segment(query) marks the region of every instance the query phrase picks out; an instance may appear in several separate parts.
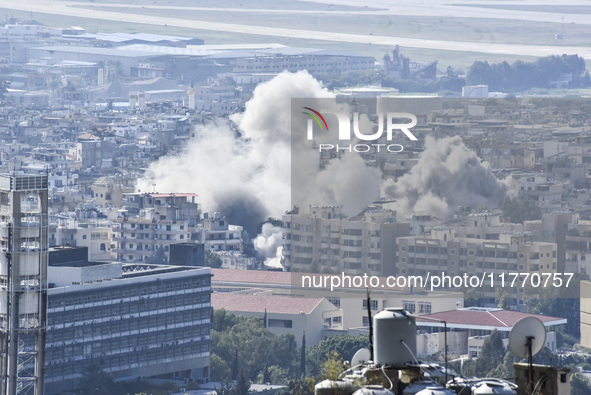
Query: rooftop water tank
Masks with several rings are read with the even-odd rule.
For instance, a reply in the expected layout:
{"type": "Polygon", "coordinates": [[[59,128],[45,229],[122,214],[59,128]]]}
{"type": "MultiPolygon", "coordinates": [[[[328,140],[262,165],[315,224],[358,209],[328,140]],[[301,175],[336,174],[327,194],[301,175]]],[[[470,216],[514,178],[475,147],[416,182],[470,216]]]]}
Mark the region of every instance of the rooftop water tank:
{"type": "Polygon", "coordinates": [[[429,387],[434,385],[433,381],[427,380],[423,380],[419,381],[416,381],[402,390],[402,395],[414,395],[423,390],[429,387]]]}
{"type": "Polygon", "coordinates": [[[352,394],[354,395],[393,395],[395,394],[391,391],[383,387],[374,385],[368,385],[370,386],[365,386],[359,389],[352,394]]]}
{"type": "Polygon", "coordinates": [[[395,367],[403,367],[407,365],[416,363],[416,330],[415,319],[406,310],[399,308],[389,308],[375,315],[373,319],[373,323],[374,337],[373,341],[374,347],[374,360],[377,364],[395,367]]]}
{"type": "Polygon", "coordinates": [[[314,395],[351,395],[357,390],[358,386],[354,383],[350,381],[338,380],[329,380],[327,379],[315,385],[314,390],[314,395]]]}
{"type": "Polygon", "coordinates": [[[516,395],[517,393],[509,384],[500,382],[492,381],[483,381],[474,385],[472,391],[473,395],[499,395],[497,394],[506,395],[516,395]]]}
{"type": "Polygon", "coordinates": [[[449,390],[446,389],[441,386],[435,385],[436,386],[431,386],[424,389],[416,393],[416,395],[456,395],[453,391],[449,390]]]}

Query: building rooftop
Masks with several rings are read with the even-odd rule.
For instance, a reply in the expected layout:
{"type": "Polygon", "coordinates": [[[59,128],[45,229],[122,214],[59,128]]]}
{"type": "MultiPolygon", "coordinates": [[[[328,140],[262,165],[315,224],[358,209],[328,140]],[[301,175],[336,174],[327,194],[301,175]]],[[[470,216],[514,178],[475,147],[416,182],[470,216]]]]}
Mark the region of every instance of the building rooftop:
{"type": "Polygon", "coordinates": [[[277,295],[256,295],[213,292],[211,299],[211,304],[214,309],[224,309],[228,311],[245,312],[276,313],[285,314],[310,314],[321,302],[323,298],[305,298],[277,295]]]}
{"type": "Polygon", "coordinates": [[[423,318],[424,317],[441,320],[446,320],[448,328],[463,329],[474,329],[487,330],[510,331],[515,324],[521,319],[525,317],[536,317],[546,326],[550,326],[566,324],[567,320],[563,318],[540,315],[500,309],[492,309],[471,307],[461,309],[441,312],[417,317],[416,319],[417,325],[421,326],[444,327],[443,323],[428,320],[423,318]]]}
{"type": "Polygon", "coordinates": [[[235,283],[258,284],[268,284],[291,285],[292,279],[292,274],[288,272],[267,271],[245,270],[221,269],[212,269],[212,284],[221,283],[226,283],[230,282],[235,283]]]}
{"type": "Polygon", "coordinates": [[[153,198],[157,198],[176,197],[197,197],[198,195],[194,193],[148,193],[147,195],[153,198]]]}
{"type": "Polygon", "coordinates": [[[117,43],[136,40],[155,43],[164,41],[173,42],[191,41],[195,39],[188,37],[174,36],[144,33],[86,33],[88,34],[78,35],[77,38],[87,38],[117,43]]]}

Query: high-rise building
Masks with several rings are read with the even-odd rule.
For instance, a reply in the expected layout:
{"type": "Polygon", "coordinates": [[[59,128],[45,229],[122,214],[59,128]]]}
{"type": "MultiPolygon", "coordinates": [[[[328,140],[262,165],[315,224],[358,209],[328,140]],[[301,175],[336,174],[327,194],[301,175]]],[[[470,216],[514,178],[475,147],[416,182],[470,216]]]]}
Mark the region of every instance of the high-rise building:
{"type": "Polygon", "coordinates": [[[0,372],[2,376],[1,394],[43,394],[44,384],[43,378],[45,346],[47,302],[48,218],[48,175],[0,175],[0,372]]]}

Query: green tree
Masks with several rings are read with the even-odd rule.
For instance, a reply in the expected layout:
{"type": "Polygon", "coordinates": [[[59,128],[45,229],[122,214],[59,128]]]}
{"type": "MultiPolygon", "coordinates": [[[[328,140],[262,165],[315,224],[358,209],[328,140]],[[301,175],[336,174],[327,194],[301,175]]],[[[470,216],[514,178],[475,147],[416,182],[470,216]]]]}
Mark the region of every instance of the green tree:
{"type": "Polygon", "coordinates": [[[210,356],[210,375],[212,380],[217,381],[222,381],[230,377],[230,368],[228,365],[219,355],[212,353],[210,356]]]}
{"type": "Polygon", "coordinates": [[[476,360],[469,360],[464,362],[464,376],[483,377],[489,377],[501,365],[505,362],[505,350],[500,332],[494,330],[484,341],[480,355],[476,360]]]}
{"type": "Polygon", "coordinates": [[[259,373],[258,378],[259,383],[268,383],[285,385],[289,384],[290,378],[291,376],[289,370],[285,368],[282,368],[276,365],[267,367],[264,372],[259,373]]]}
{"type": "Polygon", "coordinates": [[[294,379],[296,370],[294,366],[297,360],[297,349],[294,336],[290,334],[274,335],[268,329],[264,327],[260,318],[253,317],[245,318],[219,309],[213,312],[211,336],[211,356],[216,368],[214,378],[214,371],[212,367],[212,378],[219,380],[226,378],[237,379],[241,369],[248,380],[255,380],[266,366],[277,366],[283,369],[294,379]],[[229,375],[225,377],[217,376],[224,374],[229,375]]]}
{"type": "Polygon", "coordinates": [[[571,395],[586,395],[591,394],[591,383],[586,379],[584,375],[578,372],[574,372],[571,377],[571,395]]]}
{"type": "Polygon", "coordinates": [[[229,380],[223,380],[220,382],[220,386],[219,388],[215,387],[215,389],[216,395],[234,395],[234,388],[229,380]]]}
{"type": "Polygon", "coordinates": [[[114,391],[114,382],[102,369],[100,365],[96,363],[92,363],[83,367],[82,372],[82,377],[79,386],[79,393],[83,395],[92,393],[98,395],[113,395],[114,391]]]}
{"type": "Polygon", "coordinates": [[[501,333],[494,329],[491,334],[484,341],[480,355],[477,360],[477,370],[486,374],[495,368],[503,362],[505,355],[505,348],[502,339],[501,333]]]}
{"type": "Polygon", "coordinates": [[[340,355],[345,360],[350,361],[355,353],[360,349],[365,347],[369,347],[369,337],[366,335],[357,336],[345,335],[338,335],[321,341],[316,345],[308,348],[306,358],[306,362],[308,374],[312,376],[317,376],[320,372],[321,364],[328,354],[334,351],[340,355]]]}
{"type": "Polygon", "coordinates": [[[464,294],[464,307],[468,307],[477,306],[479,305],[479,300],[481,296],[475,288],[466,288],[463,290],[464,294]]]}
{"type": "Polygon", "coordinates": [[[205,251],[205,257],[204,262],[206,267],[216,268],[220,268],[222,265],[222,260],[219,255],[215,252],[208,248],[206,248],[205,251]]]}
{"type": "Polygon", "coordinates": [[[503,202],[501,208],[503,212],[503,215],[510,218],[511,222],[516,223],[522,223],[526,220],[534,220],[541,219],[542,215],[540,208],[535,201],[526,198],[512,199],[510,197],[506,197],[503,202]]]}
{"type": "Polygon", "coordinates": [[[333,351],[327,354],[325,358],[322,362],[320,367],[320,371],[319,380],[329,379],[330,380],[337,380],[340,374],[343,370],[343,363],[342,359],[337,352],[333,351]]]}
{"type": "Polygon", "coordinates": [[[509,309],[510,305],[508,298],[508,293],[505,289],[501,288],[497,288],[495,292],[496,293],[497,307],[505,310],[509,309]]]}
{"type": "Polygon", "coordinates": [[[528,312],[567,319],[567,324],[563,326],[558,327],[558,331],[560,331],[571,337],[578,339],[580,336],[580,281],[588,279],[587,275],[575,272],[567,288],[565,283],[561,288],[550,286],[543,288],[534,288],[530,286],[525,288],[525,298],[528,312]]]}
{"type": "Polygon", "coordinates": [[[302,344],[300,350],[300,368],[299,373],[300,371],[300,377],[305,377],[306,371],[306,348],[305,333],[303,333],[302,340],[302,344]]]}
{"type": "Polygon", "coordinates": [[[251,382],[245,377],[244,373],[245,372],[241,369],[236,381],[236,384],[234,388],[233,395],[248,395],[249,390],[251,385],[251,382]]]}
{"type": "Polygon", "coordinates": [[[146,261],[146,263],[153,264],[168,264],[168,259],[166,255],[166,252],[163,246],[160,246],[156,248],[154,255],[150,256],[146,261]]]}

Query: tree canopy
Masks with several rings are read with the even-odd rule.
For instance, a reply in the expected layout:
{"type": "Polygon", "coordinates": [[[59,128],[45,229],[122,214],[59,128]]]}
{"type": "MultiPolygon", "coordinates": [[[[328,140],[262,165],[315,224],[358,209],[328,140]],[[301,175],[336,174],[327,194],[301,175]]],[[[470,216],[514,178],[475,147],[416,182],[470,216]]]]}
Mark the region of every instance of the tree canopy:
{"type": "Polygon", "coordinates": [[[498,91],[516,92],[536,88],[551,88],[554,80],[569,79],[568,87],[572,88],[587,87],[591,85],[589,74],[585,69],[585,60],[577,55],[553,55],[539,58],[534,62],[517,61],[512,64],[505,62],[490,64],[486,61],[475,61],[470,68],[465,79],[468,85],[488,85],[491,90],[498,91]]]}
{"type": "Polygon", "coordinates": [[[540,209],[536,202],[530,199],[523,198],[513,199],[506,197],[503,202],[501,208],[503,212],[503,215],[510,218],[511,222],[516,223],[522,223],[526,220],[536,220],[541,218],[542,214],[540,209]]]}

